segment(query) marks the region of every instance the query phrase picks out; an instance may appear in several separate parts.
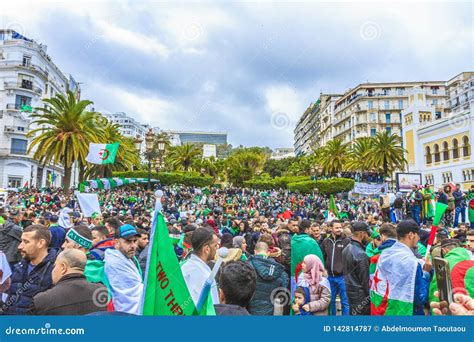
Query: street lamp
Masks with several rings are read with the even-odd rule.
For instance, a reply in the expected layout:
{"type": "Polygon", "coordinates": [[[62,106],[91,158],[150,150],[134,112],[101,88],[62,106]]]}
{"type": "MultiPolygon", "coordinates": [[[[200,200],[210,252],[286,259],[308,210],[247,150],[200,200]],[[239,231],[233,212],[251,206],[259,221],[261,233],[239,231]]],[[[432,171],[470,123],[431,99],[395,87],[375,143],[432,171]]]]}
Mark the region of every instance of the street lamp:
{"type": "MultiPolygon", "coordinates": [[[[140,156],[141,153],[141,145],[143,140],[141,139],[140,135],[137,134],[134,140],[134,144],[137,151],[140,156]]],[[[136,165],[135,166],[134,164],[133,169],[136,170],[136,165]]]]}
{"type": "Polygon", "coordinates": [[[151,128],[148,131],[145,136],[146,152],[146,156],[148,160],[148,182],[147,189],[151,191],[151,166],[152,156],[154,141],[154,134],[151,128]]]}
{"type": "Polygon", "coordinates": [[[165,141],[161,138],[159,138],[157,142],[156,141],[158,152],[158,161],[157,165],[158,171],[162,166],[163,160],[163,156],[165,151],[166,145],[165,141]]]}

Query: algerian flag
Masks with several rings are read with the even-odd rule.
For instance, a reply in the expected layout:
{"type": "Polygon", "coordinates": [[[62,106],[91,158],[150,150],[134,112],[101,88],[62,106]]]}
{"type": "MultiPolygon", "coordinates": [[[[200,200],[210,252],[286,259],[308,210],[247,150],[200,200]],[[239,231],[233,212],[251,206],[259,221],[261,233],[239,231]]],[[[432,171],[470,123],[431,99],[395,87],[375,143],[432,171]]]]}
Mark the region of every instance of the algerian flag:
{"type": "Polygon", "coordinates": [[[334,199],[333,195],[331,194],[330,196],[328,208],[326,216],[326,222],[331,222],[339,217],[339,212],[334,199]]]}
{"type": "Polygon", "coordinates": [[[100,144],[90,143],[89,148],[89,153],[86,159],[89,163],[96,164],[113,164],[115,160],[116,155],[119,148],[120,143],[119,142],[111,144],[100,144]]]}
{"type": "Polygon", "coordinates": [[[385,315],[390,316],[394,315],[409,316],[413,315],[415,284],[416,275],[419,262],[414,255],[411,249],[405,245],[397,241],[392,246],[381,253],[375,272],[370,282],[371,315],[385,315]]]}

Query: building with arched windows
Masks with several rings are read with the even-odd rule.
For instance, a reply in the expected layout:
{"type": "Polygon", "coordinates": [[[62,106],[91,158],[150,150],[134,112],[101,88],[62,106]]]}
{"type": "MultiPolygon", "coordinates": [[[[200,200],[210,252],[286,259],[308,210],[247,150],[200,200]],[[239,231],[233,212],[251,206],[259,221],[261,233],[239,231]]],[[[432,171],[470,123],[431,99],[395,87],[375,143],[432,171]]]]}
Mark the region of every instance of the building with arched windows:
{"type": "Polygon", "coordinates": [[[446,83],[447,101],[447,110],[444,116],[437,116],[436,111],[426,98],[423,92],[416,88],[412,90],[409,96],[409,106],[402,113],[402,137],[408,163],[408,172],[421,173],[423,182],[432,184],[437,187],[450,182],[461,184],[465,191],[474,183],[474,160],[471,147],[474,136],[474,72],[464,72],[454,77],[446,83]]]}

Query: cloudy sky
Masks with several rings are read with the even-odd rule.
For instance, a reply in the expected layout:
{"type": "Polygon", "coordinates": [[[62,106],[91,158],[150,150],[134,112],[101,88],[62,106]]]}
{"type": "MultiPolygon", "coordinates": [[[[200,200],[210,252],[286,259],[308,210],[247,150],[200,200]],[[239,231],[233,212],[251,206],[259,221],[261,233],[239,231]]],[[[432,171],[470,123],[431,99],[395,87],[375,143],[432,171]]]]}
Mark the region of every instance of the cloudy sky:
{"type": "Polygon", "coordinates": [[[0,27],[13,29],[48,46],[48,52],[59,67],[82,83],[83,97],[94,101],[96,110],[111,112],[124,111],[142,122],[165,129],[225,131],[232,145],[287,147],[293,145],[293,130],[299,117],[311,102],[315,102],[321,92],[341,93],[361,82],[435,80],[446,80],[460,72],[474,69],[472,64],[473,58],[472,4],[468,2],[423,2],[415,4],[409,1],[398,3],[383,1],[358,3],[354,2],[233,2],[225,5],[221,2],[96,1],[60,2],[9,0],[0,4],[0,27]]]}

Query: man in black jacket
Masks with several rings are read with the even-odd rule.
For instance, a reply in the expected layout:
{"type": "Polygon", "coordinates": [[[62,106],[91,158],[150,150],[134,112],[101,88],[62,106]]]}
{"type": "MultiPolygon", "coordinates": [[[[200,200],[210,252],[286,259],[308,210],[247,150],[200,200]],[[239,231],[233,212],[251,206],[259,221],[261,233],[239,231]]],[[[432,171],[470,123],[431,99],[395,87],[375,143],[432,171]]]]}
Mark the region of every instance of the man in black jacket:
{"type": "Polygon", "coordinates": [[[23,258],[15,267],[12,272],[11,279],[11,285],[7,293],[8,297],[2,308],[4,314],[11,315],[23,315],[27,313],[32,303],[32,300],[35,295],[48,289],[52,286],[52,271],[57,253],[55,249],[47,250],[51,240],[51,233],[45,226],[39,225],[30,225],[24,229],[21,238],[22,241],[18,247],[23,258]]]}
{"type": "Polygon", "coordinates": [[[322,243],[322,250],[325,261],[325,267],[328,273],[328,281],[330,282],[331,290],[331,315],[336,315],[336,296],[339,295],[341,303],[342,315],[349,315],[349,305],[345,285],[343,273],[343,267],[342,252],[345,247],[350,243],[350,239],[344,236],[341,222],[337,220],[333,220],[331,223],[331,236],[325,239],[322,243]]]}
{"type": "Polygon", "coordinates": [[[52,279],[54,287],[44,292],[37,294],[33,299],[33,303],[30,309],[30,314],[41,315],[83,315],[93,313],[99,311],[105,311],[109,300],[107,288],[101,284],[93,283],[88,282],[83,274],[87,260],[85,253],[77,249],[69,249],[60,253],[57,258],[52,273],[52,279]]]}
{"type": "Polygon", "coordinates": [[[357,221],[352,224],[353,233],[350,244],[342,251],[343,270],[348,299],[349,299],[350,315],[370,315],[370,302],[369,279],[369,259],[365,251],[369,236],[372,234],[368,225],[362,221],[357,221]]]}

